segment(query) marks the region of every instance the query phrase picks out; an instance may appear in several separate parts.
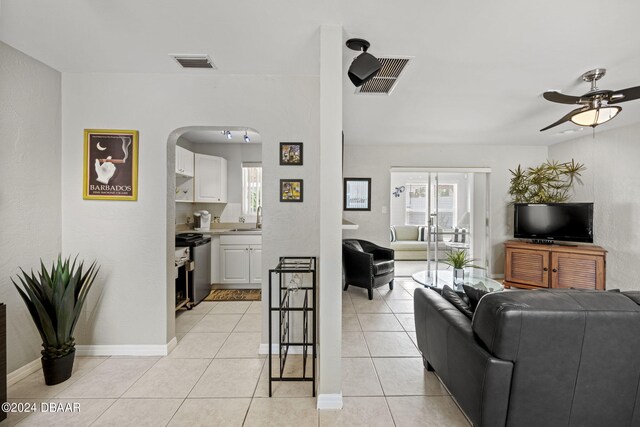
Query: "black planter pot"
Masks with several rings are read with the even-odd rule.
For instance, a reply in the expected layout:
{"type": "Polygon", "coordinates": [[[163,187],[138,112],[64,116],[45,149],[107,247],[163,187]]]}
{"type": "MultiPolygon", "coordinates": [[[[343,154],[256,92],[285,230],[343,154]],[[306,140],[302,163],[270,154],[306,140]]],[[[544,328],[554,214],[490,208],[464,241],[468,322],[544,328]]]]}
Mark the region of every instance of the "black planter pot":
{"type": "Polygon", "coordinates": [[[49,359],[42,358],[41,361],[46,385],[55,385],[65,381],[71,377],[75,355],[75,350],[61,358],[49,359]]]}

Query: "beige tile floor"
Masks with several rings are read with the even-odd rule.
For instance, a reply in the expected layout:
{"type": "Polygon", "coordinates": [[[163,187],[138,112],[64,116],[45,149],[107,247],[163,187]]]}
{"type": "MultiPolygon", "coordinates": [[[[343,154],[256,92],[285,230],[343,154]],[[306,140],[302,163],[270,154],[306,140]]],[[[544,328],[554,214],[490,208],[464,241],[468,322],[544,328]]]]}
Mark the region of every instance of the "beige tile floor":
{"type": "MultiPolygon", "coordinates": [[[[398,278],[393,292],[386,287],[374,291],[374,301],[369,301],[365,290],[351,287],[343,296],[343,385],[344,407],[342,411],[317,411],[310,383],[292,382],[274,383],[274,398],[268,398],[268,367],[265,357],[257,353],[261,338],[260,302],[203,302],[193,310],[180,313],[175,321],[179,344],[168,357],[77,357],[72,379],[53,387],[46,387],[39,371],[9,388],[9,402],[79,402],[81,412],[61,413],[11,414],[1,426],[63,425],[68,426],[243,426],[445,426],[469,426],[468,422],[437,377],[424,369],[416,346],[412,296],[415,285],[411,280],[398,278]]],[[[301,356],[293,356],[285,374],[297,375],[301,369],[301,356]]]]}

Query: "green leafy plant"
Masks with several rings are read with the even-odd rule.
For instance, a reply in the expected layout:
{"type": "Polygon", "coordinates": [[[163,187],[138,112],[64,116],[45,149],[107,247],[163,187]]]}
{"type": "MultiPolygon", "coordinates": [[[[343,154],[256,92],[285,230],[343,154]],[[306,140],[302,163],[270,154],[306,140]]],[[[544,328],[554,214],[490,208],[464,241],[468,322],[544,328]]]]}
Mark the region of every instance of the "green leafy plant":
{"type": "Polygon", "coordinates": [[[470,258],[469,259],[467,252],[463,250],[455,250],[447,254],[446,259],[442,262],[456,269],[471,268],[485,269],[485,268],[472,263],[479,260],[470,258]]]}
{"type": "Polygon", "coordinates": [[[569,162],[560,163],[556,161],[547,161],[536,167],[530,167],[524,170],[520,165],[514,170],[510,170],[512,177],[510,183],[509,193],[514,203],[558,203],[567,201],[570,197],[570,190],[575,182],[580,182],[581,173],[586,169],[584,165],[576,162],[573,159],[569,162]]]}
{"type": "Polygon", "coordinates": [[[77,255],[70,266],[70,257],[63,261],[60,255],[56,265],[54,262],[49,272],[42,262],[38,277],[32,270],[30,276],[21,267],[22,277],[18,275],[22,288],[11,278],[12,281],[25,303],[41,336],[43,349],[41,353],[44,359],[53,359],[63,357],[75,350],[75,341],[73,337],[73,332],[79,318],[83,304],[99,270],[94,261],[85,272],[83,261],[76,267],[77,255]]]}

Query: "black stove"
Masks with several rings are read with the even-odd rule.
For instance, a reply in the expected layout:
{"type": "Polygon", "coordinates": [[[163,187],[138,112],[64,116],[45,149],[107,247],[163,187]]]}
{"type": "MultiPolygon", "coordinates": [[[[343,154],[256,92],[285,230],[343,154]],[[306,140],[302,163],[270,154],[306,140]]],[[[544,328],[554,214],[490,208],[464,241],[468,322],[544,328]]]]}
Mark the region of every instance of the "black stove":
{"type": "Polygon", "coordinates": [[[195,242],[203,239],[203,234],[199,233],[183,233],[176,235],[175,239],[176,245],[181,244],[187,244],[195,242]]]}

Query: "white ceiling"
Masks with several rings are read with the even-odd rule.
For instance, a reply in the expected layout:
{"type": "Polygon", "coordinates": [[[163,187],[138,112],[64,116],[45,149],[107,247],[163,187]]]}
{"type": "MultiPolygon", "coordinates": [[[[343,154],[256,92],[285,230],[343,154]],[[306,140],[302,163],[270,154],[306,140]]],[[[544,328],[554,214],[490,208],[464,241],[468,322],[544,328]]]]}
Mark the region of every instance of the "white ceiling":
{"type": "MultiPolygon", "coordinates": [[[[573,106],[548,103],[540,95],[550,88],[577,95],[587,92],[588,85],[577,80],[582,73],[597,66],[609,69],[599,87],[615,90],[640,85],[640,2],[633,0],[605,2],[593,0],[545,0],[525,2],[506,0],[483,2],[470,0],[454,1],[397,0],[393,2],[323,0],[217,1],[205,0],[69,0],[54,2],[31,0],[0,0],[0,40],[63,72],[120,72],[317,75],[319,71],[319,25],[342,24],[345,38],[364,37],[373,44],[369,52],[377,56],[398,55],[415,57],[390,96],[356,95],[345,73],[356,52],[344,48],[344,126],[346,143],[372,144],[423,143],[552,144],[587,133],[557,134],[574,126],[568,123],[543,133],[538,130],[563,116],[573,106]],[[180,70],[168,53],[209,53],[218,71],[180,70]]],[[[611,122],[598,128],[595,133],[640,122],[640,100],[622,104],[623,112],[611,122]]]]}

